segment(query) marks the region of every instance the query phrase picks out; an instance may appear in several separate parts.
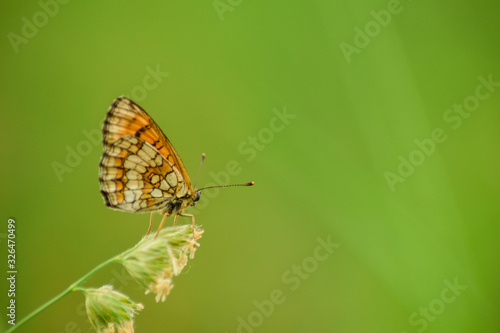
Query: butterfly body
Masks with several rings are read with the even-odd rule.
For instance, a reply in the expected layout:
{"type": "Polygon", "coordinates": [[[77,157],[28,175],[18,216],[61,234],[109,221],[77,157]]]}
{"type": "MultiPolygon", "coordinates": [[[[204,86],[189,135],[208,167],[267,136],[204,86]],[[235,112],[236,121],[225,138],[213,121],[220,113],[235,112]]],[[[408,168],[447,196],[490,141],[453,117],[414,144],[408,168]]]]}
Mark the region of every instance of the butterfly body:
{"type": "Polygon", "coordinates": [[[195,205],[201,195],[193,189],[183,162],[168,139],[151,117],[138,105],[126,97],[120,97],[115,100],[108,111],[103,128],[103,142],[104,150],[100,165],[100,178],[101,191],[107,206],[116,209],[131,212],[151,212],[158,211],[166,217],[173,214],[182,216],[185,208],[195,205]]]}

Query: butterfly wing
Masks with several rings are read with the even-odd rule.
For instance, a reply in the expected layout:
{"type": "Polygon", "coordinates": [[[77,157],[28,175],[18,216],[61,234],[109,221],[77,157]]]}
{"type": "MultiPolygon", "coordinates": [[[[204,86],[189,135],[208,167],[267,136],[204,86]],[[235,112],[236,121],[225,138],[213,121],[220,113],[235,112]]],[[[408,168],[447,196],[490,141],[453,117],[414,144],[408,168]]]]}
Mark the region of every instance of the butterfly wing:
{"type": "Polygon", "coordinates": [[[118,209],[129,211],[153,211],[167,208],[175,200],[194,193],[188,176],[182,161],[172,145],[152,118],[141,108],[128,98],[120,97],[114,101],[107,114],[103,129],[103,137],[104,151],[100,165],[100,175],[101,191],[108,206],[118,209]]]}

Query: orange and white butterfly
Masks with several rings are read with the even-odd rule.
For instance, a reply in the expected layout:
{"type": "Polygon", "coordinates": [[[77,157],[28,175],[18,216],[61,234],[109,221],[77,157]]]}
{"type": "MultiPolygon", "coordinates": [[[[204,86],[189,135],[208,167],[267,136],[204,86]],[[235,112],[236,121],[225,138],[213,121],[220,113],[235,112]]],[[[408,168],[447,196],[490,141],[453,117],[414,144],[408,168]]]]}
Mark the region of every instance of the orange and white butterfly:
{"type": "MultiPolygon", "coordinates": [[[[178,216],[191,217],[194,226],[195,220],[193,215],[184,213],[184,209],[190,206],[194,206],[200,198],[200,190],[193,189],[190,179],[181,159],[168,139],[151,117],[138,105],[126,97],[119,97],[112,104],[105,119],[103,129],[103,142],[104,150],[100,165],[100,172],[99,176],[101,189],[106,205],[112,208],[132,212],[151,212],[149,232],[151,228],[153,212],[158,211],[164,215],[159,227],[158,232],[161,228],[166,217],[175,214],[174,226],[178,216]]],[[[247,186],[253,185],[253,182],[240,185],[247,186]]]]}

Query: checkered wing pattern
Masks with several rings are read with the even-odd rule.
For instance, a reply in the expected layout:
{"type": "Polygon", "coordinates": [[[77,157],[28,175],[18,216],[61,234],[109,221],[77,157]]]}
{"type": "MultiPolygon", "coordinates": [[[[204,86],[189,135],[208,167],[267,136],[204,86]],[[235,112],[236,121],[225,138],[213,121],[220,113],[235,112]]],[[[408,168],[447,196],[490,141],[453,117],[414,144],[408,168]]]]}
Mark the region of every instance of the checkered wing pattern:
{"type": "Polygon", "coordinates": [[[171,212],[177,203],[193,198],[195,194],[184,166],[179,156],[170,142],[155,122],[143,109],[128,98],[120,97],[114,101],[107,114],[103,129],[103,139],[104,151],[100,164],[100,178],[101,192],[108,206],[125,211],[138,212],[154,211],[171,212]]]}

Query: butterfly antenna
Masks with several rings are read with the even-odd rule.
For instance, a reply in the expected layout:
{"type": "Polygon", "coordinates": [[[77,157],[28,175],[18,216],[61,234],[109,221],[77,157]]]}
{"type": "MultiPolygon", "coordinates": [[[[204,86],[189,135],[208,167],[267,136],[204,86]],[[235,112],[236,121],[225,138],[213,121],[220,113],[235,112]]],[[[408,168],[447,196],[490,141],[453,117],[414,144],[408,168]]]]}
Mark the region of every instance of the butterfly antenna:
{"type": "Polygon", "coordinates": [[[206,156],[204,152],[201,157],[201,161],[198,172],[196,178],[194,187],[196,190],[196,186],[201,170],[201,168],[205,159],[206,156]]]}
{"type": "Polygon", "coordinates": [[[244,186],[252,186],[256,183],[252,181],[244,184],[237,184],[225,185],[211,186],[202,188],[197,191],[200,191],[205,189],[216,188],[227,187],[244,186]]]}

